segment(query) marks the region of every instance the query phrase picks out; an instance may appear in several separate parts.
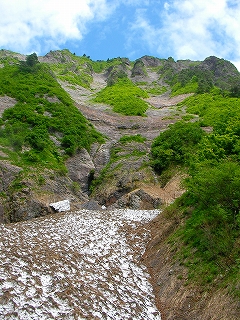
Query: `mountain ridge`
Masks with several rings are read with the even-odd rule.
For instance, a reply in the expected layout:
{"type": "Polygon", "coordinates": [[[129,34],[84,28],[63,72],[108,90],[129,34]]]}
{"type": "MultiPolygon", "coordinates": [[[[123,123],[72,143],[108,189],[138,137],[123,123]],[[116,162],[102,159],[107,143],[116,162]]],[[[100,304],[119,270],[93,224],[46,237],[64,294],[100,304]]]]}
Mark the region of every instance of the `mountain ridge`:
{"type": "MultiPolygon", "coordinates": [[[[68,186],[74,184],[74,191],[80,196],[81,189],[85,190],[80,198],[86,200],[89,196],[89,178],[94,171],[94,179],[99,179],[100,172],[110,159],[110,150],[123,135],[142,134],[147,140],[146,154],[150,155],[150,143],[161,131],[166,129],[168,125],[177,121],[186,114],[183,108],[180,113],[175,106],[189,95],[198,92],[200,85],[207,93],[214,84],[218,84],[221,91],[231,89],[230,84],[236,87],[236,81],[240,80],[240,74],[230,62],[214,57],[209,57],[202,61],[180,60],[175,62],[173,58],[164,59],[148,56],[144,56],[132,62],[127,58],[116,58],[105,61],[93,61],[85,55],[78,57],[66,49],[64,50],[51,51],[42,57],[37,57],[40,64],[47,63],[50,67],[50,72],[62,87],[71,97],[76,107],[108,140],[103,148],[109,151],[104,151],[104,157],[99,146],[93,146],[93,150],[99,150],[99,155],[96,151],[86,150],[84,156],[79,149],[75,157],[78,162],[82,163],[77,175],[70,172],[70,176],[75,178],[72,183],[69,179],[68,186]],[[133,84],[133,90],[142,89],[146,98],[140,98],[138,93],[134,93],[134,104],[140,102],[145,104],[145,112],[139,112],[137,108],[135,113],[129,116],[124,115],[125,111],[120,105],[120,114],[113,112],[116,98],[109,105],[105,102],[99,103],[96,97],[107,88],[113,90],[119,82],[128,78],[133,84]],[[202,76],[208,74],[206,82],[202,84],[202,76]],[[87,174],[80,173],[83,169],[87,174]],[[145,116],[140,118],[138,114],[145,116]]],[[[27,56],[5,50],[0,50],[0,56],[3,70],[5,65],[10,66],[26,64],[27,56]]],[[[60,154],[64,153],[61,132],[52,133],[50,138],[57,148],[60,154]]],[[[16,101],[4,95],[1,99],[2,112],[9,107],[13,107],[16,101]]],[[[64,142],[69,151],[74,153],[75,143],[69,134],[64,142]]],[[[58,97],[49,96],[48,89],[43,88],[46,92],[43,96],[53,105],[60,102],[58,97]]],[[[131,191],[141,185],[140,179],[137,183],[131,182],[126,190],[131,191]]],[[[123,192],[116,185],[122,186],[119,179],[114,187],[113,192],[123,192]]],[[[146,176],[149,181],[154,181],[154,173],[146,176]]],[[[53,192],[50,202],[55,198],[60,201],[62,196],[54,196],[53,192]]],[[[125,97],[128,105],[133,96],[129,95],[125,97]]],[[[118,99],[122,102],[124,91],[121,91],[118,99]]],[[[51,117],[51,112],[45,111],[46,117],[51,117]]],[[[101,197],[101,204],[105,205],[106,199],[101,197]]],[[[76,208],[80,208],[75,199],[72,204],[76,203],[76,208]]],[[[126,84],[125,91],[129,89],[129,83],[126,84]]],[[[43,174],[45,182],[48,175],[43,174]]],[[[133,108],[129,104],[128,109],[133,108]]],[[[52,212],[46,208],[46,212],[52,212]]],[[[67,167],[68,171],[72,165],[67,167]]],[[[72,199],[76,197],[71,195],[72,199]]],[[[109,99],[106,95],[105,99],[109,99]]]]}

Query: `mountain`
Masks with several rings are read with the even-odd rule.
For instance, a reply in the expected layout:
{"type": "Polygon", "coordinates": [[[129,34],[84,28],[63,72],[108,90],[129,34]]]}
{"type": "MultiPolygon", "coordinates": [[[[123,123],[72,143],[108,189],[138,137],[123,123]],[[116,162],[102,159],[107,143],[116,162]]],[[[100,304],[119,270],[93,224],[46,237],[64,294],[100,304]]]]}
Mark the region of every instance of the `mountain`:
{"type": "Polygon", "coordinates": [[[94,61],[86,55],[79,57],[67,50],[51,51],[42,58],[34,54],[27,56],[0,49],[0,179],[0,222],[5,223],[29,220],[55,212],[51,204],[63,200],[70,200],[71,211],[83,209],[98,210],[105,206],[108,211],[116,209],[165,209],[163,213],[149,224],[153,236],[144,258],[154,279],[155,296],[166,305],[167,318],[172,317],[167,300],[171,301],[175,314],[181,314],[178,319],[188,317],[188,306],[192,304],[191,319],[219,319],[221,313],[228,319],[238,319],[237,300],[239,296],[239,204],[240,116],[240,72],[228,61],[211,56],[202,61],[164,59],[148,56],[141,57],[135,61],[120,57],[103,61],[94,61]],[[216,306],[219,296],[223,297],[218,312],[207,305],[210,298],[212,306],[216,306]],[[179,289],[183,297],[174,300],[179,289]],[[186,288],[190,282],[194,289],[186,288]],[[206,295],[201,298],[202,291],[206,295]]]}

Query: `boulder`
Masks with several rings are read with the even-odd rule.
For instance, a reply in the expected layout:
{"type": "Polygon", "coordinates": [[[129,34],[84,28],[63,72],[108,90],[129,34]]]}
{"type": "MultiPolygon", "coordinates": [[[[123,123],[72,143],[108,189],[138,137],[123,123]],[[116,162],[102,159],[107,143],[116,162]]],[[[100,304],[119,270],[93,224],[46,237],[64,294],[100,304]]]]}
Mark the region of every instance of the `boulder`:
{"type": "Polygon", "coordinates": [[[112,205],[107,209],[120,208],[127,208],[137,210],[149,210],[159,208],[163,203],[161,198],[156,196],[151,195],[144,190],[140,189],[137,189],[133,191],[126,194],[120,198],[112,205]]]}
{"type": "Polygon", "coordinates": [[[102,208],[98,203],[98,202],[94,200],[91,200],[81,205],[81,209],[92,210],[101,210],[102,208]]]}

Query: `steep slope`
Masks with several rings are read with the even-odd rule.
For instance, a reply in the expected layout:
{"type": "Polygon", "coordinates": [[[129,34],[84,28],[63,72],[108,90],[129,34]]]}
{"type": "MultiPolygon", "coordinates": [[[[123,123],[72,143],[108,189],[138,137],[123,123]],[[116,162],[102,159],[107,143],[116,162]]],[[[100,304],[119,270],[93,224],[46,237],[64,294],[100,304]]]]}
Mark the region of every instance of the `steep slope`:
{"type": "MultiPolygon", "coordinates": [[[[219,279],[215,279],[213,283],[202,286],[197,283],[194,278],[189,279],[189,267],[176,257],[176,246],[179,248],[182,246],[181,242],[177,242],[174,250],[171,237],[181,225],[185,224],[185,219],[184,214],[180,215],[176,214],[172,216],[170,212],[165,212],[160,215],[151,222],[148,227],[151,231],[151,239],[147,246],[143,259],[144,264],[146,264],[151,275],[152,283],[154,290],[157,305],[160,311],[163,320],[187,320],[191,319],[198,320],[238,320],[240,316],[240,305],[239,298],[233,295],[229,289],[229,282],[219,286],[219,279]]],[[[221,281],[221,273],[219,276],[221,281]]]]}
{"type": "MultiPolygon", "coordinates": [[[[25,60],[19,61],[7,51],[1,60],[3,65],[0,71],[1,92],[2,96],[0,100],[1,106],[0,141],[1,151],[0,170],[3,183],[1,187],[1,221],[9,222],[32,218],[41,215],[49,214],[51,211],[48,204],[54,201],[60,200],[64,197],[69,197],[76,208],[82,201],[86,201],[86,197],[76,182],[67,176],[66,159],[80,149],[90,150],[92,144],[98,144],[104,142],[104,138],[99,134],[74,105],[72,100],[57,82],[48,66],[38,62],[36,55],[31,55],[25,60]],[[27,60],[33,57],[35,61],[33,65],[27,60]]],[[[84,177],[78,179],[82,184],[86,184],[91,167],[84,177]]]]}

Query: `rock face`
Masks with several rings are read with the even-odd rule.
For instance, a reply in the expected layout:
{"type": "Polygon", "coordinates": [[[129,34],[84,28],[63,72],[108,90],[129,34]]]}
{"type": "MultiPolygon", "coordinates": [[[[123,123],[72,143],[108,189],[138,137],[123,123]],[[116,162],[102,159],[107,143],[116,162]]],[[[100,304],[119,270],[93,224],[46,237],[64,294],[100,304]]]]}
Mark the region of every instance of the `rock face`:
{"type": "Polygon", "coordinates": [[[222,59],[220,59],[214,56],[211,56],[207,58],[202,62],[201,63],[198,68],[206,72],[206,71],[210,71],[212,73],[213,77],[213,83],[218,86],[224,89],[230,89],[231,86],[235,84],[235,85],[239,85],[240,81],[240,78],[239,73],[236,67],[230,62],[226,60],[222,59]]]}
{"type": "Polygon", "coordinates": [[[112,85],[112,84],[116,83],[119,78],[127,77],[128,73],[128,63],[125,63],[123,60],[122,64],[116,66],[110,67],[107,71],[105,75],[107,78],[107,83],[108,85],[112,85]]]}
{"type": "Polygon", "coordinates": [[[10,97],[6,96],[0,96],[0,115],[1,117],[5,109],[9,108],[15,105],[17,102],[16,100],[10,97]]]}
{"type": "Polygon", "coordinates": [[[11,165],[8,161],[4,160],[0,160],[0,182],[1,180],[0,188],[0,192],[5,192],[21,170],[23,169],[17,166],[11,165]]]}
{"type": "Polygon", "coordinates": [[[62,201],[68,199],[71,204],[71,210],[77,210],[83,207],[88,208],[102,209],[97,202],[89,202],[89,186],[94,174],[98,176],[102,168],[106,165],[109,160],[109,149],[111,144],[108,143],[104,145],[94,144],[89,154],[85,149],[80,150],[77,154],[67,160],[66,164],[68,171],[67,175],[58,174],[50,170],[46,170],[39,172],[33,168],[26,174],[22,172],[22,168],[12,165],[6,160],[0,160],[0,191],[3,195],[0,195],[0,223],[16,222],[35,218],[53,213],[60,210],[70,210],[70,205],[66,204],[61,205],[62,201]],[[51,205],[60,202],[60,208],[51,205]]]}
{"type": "Polygon", "coordinates": [[[146,74],[145,66],[143,61],[139,59],[139,60],[136,61],[132,70],[132,74],[131,75],[132,77],[139,76],[145,76],[146,74]]]}
{"type": "MultiPolygon", "coordinates": [[[[100,204],[108,207],[114,205],[115,208],[123,208],[124,204],[127,208],[129,203],[127,194],[132,191],[139,188],[140,184],[144,181],[146,182],[154,179],[154,172],[147,166],[143,164],[149,161],[149,146],[143,143],[131,142],[125,145],[118,141],[111,149],[111,153],[112,155],[106,171],[99,176],[99,183],[94,190],[92,197],[100,204]]],[[[131,199],[134,196],[130,196],[131,199]]]]}
{"type": "MultiPolygon", "coordinates": [[[[12,165],[9,162],[5,160],[1,160],[0,163],[0,193],[2,193],[2,195],[5,195],[9,187],[14,180],[22,169],[22,168],[12,165]]],[[[5,203],[5,197],[3,196],[1,197],[0,198],[0,223],[7,222],[9,221],[6,217],[6,211],[4,203],[5,203]]]]}
{"type": "Polygon", "coordinates": [[[21,172],[21,168],[12,166],[8,163],[4,163],[4,184],[1,185],[4,187],[4,194],[0,198],[0,202],[1,206],[0,211],[0,218],[2,222],[14,222],[32,219],[36,217],[44,216],[54,212],[54,210],[50,208],[49,204],[67,199],[71,201],[73,211],[79,209],[82,203],[86,202],[88,199],[87,195],[84,195],[81,191],[68,176],[63,176],[51,170],[46,170],[40,173],[34,167],[28,174],[21,172]]]}
{"type": "Polygon", "coordinates": [[[79,151],[78,150],[77,154],[67,160],[66,164],[68,171],[69,178],[73,181],[79,183],[79,184],[83,193],[88,193],[89,189],[89,185],[91,180],[91,178],[95,169],[95,166],[89,154],[86,149],[83,149],[79,151]]]}
{"type": "Polygon", "coordinates": [[[154,57],[145,55],[146,56],[144,56],[141,58],[140,59],[144,64],[145,66],[150,67],[157,67],[162,65],[164,63],[158,58],[154,57]]]}
{"type": "Polygon", "coordinates": [[[112,205],[108,208],[110,209],[119,208],[127,208],[137,210],[145,210],[159,208],[163,203],[160,197],[154,197],[145,191],[141,189],[137,189],[130,192],[125,195],[124,195],[119,199],[112,205]]]}

